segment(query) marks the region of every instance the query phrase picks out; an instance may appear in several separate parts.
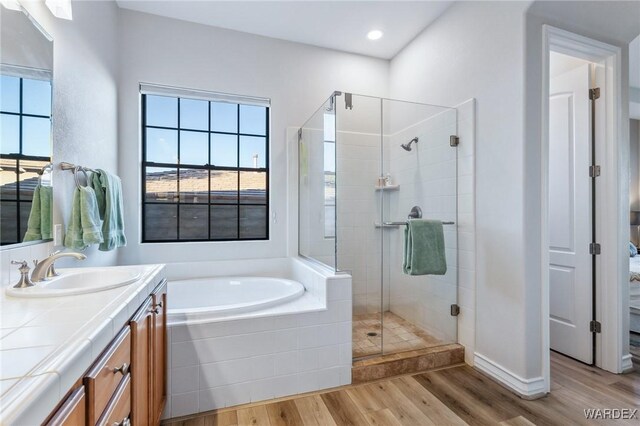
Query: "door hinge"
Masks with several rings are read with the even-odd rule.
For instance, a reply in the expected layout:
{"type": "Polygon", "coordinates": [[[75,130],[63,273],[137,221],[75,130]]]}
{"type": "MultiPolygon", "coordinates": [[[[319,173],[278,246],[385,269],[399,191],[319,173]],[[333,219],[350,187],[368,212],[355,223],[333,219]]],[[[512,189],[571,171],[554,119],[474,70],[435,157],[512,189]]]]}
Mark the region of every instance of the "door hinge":
{"type": "Polygon", "coordinates": [[[589,253],[592,255],[600,255],[601,253],[601,245],[598,243],[590,243],[589,248],[589,253]]]}
{"type": "Polygon", "coordinates": [[[302,128],[299,128],[298,133],[298,141],[299,143],[302,139],[302,128]]]}
{"type": "Polygon", "coordinates": [[[451,135],[450,138],[450,146],[453,147],[457,147],[459,144],[459,137],[455,135],[451,135]]]}
{"type": "Polygon", "coordinates": [[[601,175],[601,167],[598,165],[593,165],[589,167],[589,176],[592,177],[597,177],[601,175]]]}
{"type": "Polygon", "coordinates": [[[457,304],[453,304],[450,306],[450,310],[451,316],[458,316],[460,312],[460,308],[457,304]]]}
{"type": "Polygon", "coordinates": [[[595,100],[599,98],[600,96],[600,88],[592,88],[594,89],[589,89],[589,99],[591,100],[595,100]]]}
{"type": "Polygon", "coordinates": [[[590,332],[595,333],[601,333],[601,323],[597,321],[593,320],[594,321],[590,321],[589,328],[590,328],[590,332]]]}
{"type": "Polygon", "coordinates": [[[353,110],[353,100],[352,93],[345,93],[345,109],[353,110]]]}

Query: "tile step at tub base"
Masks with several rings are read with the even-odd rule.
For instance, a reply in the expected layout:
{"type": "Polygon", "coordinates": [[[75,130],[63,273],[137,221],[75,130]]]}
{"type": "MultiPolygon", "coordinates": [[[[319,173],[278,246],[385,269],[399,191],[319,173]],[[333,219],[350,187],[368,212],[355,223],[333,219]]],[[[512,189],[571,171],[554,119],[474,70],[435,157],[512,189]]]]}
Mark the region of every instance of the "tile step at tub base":
{"type": "Polygon", "coordinates": [[[449,344],[441,346],[405,352],[385,355],[354,361],[352,368],[352,384],[357,384],[394,376],[411,373],[415,373],[462,363],[464,362],[464,346],[457,344],[449,344]]]}

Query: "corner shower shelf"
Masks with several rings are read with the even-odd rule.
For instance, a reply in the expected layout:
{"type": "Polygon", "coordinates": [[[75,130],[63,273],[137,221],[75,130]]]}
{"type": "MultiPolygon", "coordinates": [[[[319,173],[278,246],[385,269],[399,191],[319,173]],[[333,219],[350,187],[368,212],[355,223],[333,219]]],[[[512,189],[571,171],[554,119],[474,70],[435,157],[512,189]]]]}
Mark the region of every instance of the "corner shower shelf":
{"type": "Polygon", "coordinates": [[[376,185],[375,188],[376,191],[392,191],[399,190],[400,186],[401,185],[390,185],[380,186],[376,185]]]}

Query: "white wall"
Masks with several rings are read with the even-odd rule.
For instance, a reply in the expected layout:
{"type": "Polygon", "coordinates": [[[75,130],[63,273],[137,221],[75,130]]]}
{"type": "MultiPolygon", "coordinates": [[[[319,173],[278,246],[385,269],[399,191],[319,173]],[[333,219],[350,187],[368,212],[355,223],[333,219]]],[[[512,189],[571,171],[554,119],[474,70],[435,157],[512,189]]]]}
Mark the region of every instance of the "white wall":
{"type": "Polygon", "coordinates": [[[476,202],[475,206],[477,263],[476,268],[476,330],[465,330],[476,335],[476,350],[519,372],[525,371],[526,359],[524,352],[525,341],[524,292],[524,259],[522,174],[522,116],[523,94],[523,34],[525,2],[464,2],[455,4],[392,60],[390,78],[391,97],[445,105],[456,105],[471,97],[476,98],[476,202]]]}
{"type": "MultiPolygon", "coordinates": [[[[117,171],[117,105],[118,35],[117,31],[118,9],[114,2],[97,1],[93,2],[73,2],[73,21],[56,19],[42,2],[23,2],[24,6],[53,38],[53,161],[57,163],[64,161],[112,171],[117,171]]],[[[54,223],[66,223],[69,218],[72,194],[75,187],[71,173],[55,170],[53,178],[54,186],[54,223]]],[[[46,243],[24,248],[2,249],[2,281],[9,277],[3,272],[10,270],[14,273],[15,266],[5,263],[11,260],[31,260],[36,253],[40,259],[50,251],[52,244],[46,243]]],[[[86,250],[88,258],[82,265],[113,265],[116,260],[116,252],[99,252],[95,246],[86,250]]],[[[77,265],[74,261],[60,260],[59,266],[77,265]]]]}
{"type": "MultiPolygon", "coordinates": [[[[541,116],[543,95],[542,91],[543,25],[546,24],[619,47],[621,51],[620,64],[621,78],[619,92],[622,104],[622,116],[618,117],[619,123],[628,123],[628,43],[640,33],[640,3],[636,2],[535,2],[527,12],[525,31],[526,37],[524,48],[526,53],[524,72],[526,84],[524,90],[526,102],[523,114],[525,118],[524,137],[524,183],[523,190],[525,205],[523,226],[525,230],[524,238],[528,243],[524,254],[527,261],[525,265],[525,299],[526,325],[523,331],[527,337],[527,346],[523,354],[527,359],[527,368],[521,377],[533,377],[541,374],[542,367],[539,360],[543,358],[541,343],[543,318],[540,309],[542,305],[541,248],[540,244],[541,226],[541,202],[542,198],[541,177],[541,116]]],[[[609,150],[616,146],[616,151],[610,153],[610,158],[604,158],[610,165],[608,170],[616,170],[619,176],[602,193],[601,208],[615,210],[618,217],[614,219],[621,227],[623,222],[628,222],[628,214],[619,203],[628,193],[628,146],[626,142],[628,129],[626,125],[620,128],[619,142],[625,140],[624,147],[616,141],[609,141],[609,150]]],[[[627,348],[628,338],[621,329],[618,336],[606,335],[618,342],[614,345],[611,340],[601,346],[602,356],[600,362],[621,365],[621,359],[607,361],[605,357],[627,348]]],[[[612,310],[622,304],[622,299],[605,302],[607,297],[617,296],[619,292],[609,289],[600,299],[600,312],[606,311],[605,304],[612,310]]],[[[607,272],[605,267],[600,269],[608,273],[612,283],[619,278],[621,287],[627,273],[622,271],[626,259],[621,257],[619,266],[607,272]]],[[[625,241],[617,242],[610,247],[603,241],[603,251],[617,251],[620,257],[626,254],[625,241]]],[[[618,240],[618,233],[610,231],[602,239],[618,240]]],[[[619,312],[620,318],[615,322],[623,324],[622,316],[629,318],[627,313],[619,312]]],[[[604,321],[605,328],[614,321],[604,321]]]]}
{"type": "Polygon", "coordinates": [[[477,98],[476,145],[476,222],[477,231],[476,351],[512,378],[538,379],[543,373],[542,366],[540,246],[535,243],[540,234],[540,124],[542,36],[542,23],[548,23],[622,46],[638,23],[638,4],[619,2],[540,2],[527,14],[530,2],[461,2],[454,5],[391,61],[390,92],[392,97],[452,106],[469,97],[477,98]]]}
{"type": "Polygon", "coordinates": [[[53,66],[53,43],[36,27],[22,11],[15,11],[2,8],[0,11],[0,26],[1,30],[0,43],[0,49],[1,63],[44,70],[52,70],[53,66]]]}
{"type": "Polygon", "coordinates": [[[120,14],[121,63],[119,96],[120,132],[119,171],[124,183],[124,198],[130,201],[125,205],[125,220],[129,242],[128,247],[120,251],[119,262],[124,263],[162,262],[286,256],[288,227],[294,227],[296,223],[287,224],[287,157],[285,132],[286,126],[300,126],[334,90],[385,96],[387,92],[388,61],[380,60],[164,18],[121,9],[120,14]],[[145,82],[270,98],[272,103],[271,114],[270,184],[271,214],[275,214],[277,222],[270,225],[270,240],[263,242],[230,242],[163,244],[140,244],[139,208],[140,192],[139,82],[145,82]]]}

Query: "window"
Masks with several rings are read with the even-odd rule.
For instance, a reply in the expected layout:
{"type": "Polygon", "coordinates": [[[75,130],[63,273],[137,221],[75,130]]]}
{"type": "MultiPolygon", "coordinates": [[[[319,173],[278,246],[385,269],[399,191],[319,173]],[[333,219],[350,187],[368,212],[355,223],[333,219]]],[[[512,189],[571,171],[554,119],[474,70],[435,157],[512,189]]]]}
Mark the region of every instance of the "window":
{"type": "Polygon", "coordinates": [[[1,74],[0,79],[0,210],[0,236],[2,245],[20,243],[26,231],[35,187],[38,182],[38,173],[51,161],[51,85],[50,81],[1,74]]]}
{"type": "Polygon", "coordinates": [[[215,96],[199,96],[190,98],[188,93],[171,96],[165,93],[154,94],[142,92],[142,130],[143,152],[142,175],[142,242],[151,242],[257,240],[264,240],[269,238],[269,183],[269,109],[267,101],[262,100],[261,104],[243,102],[243,98],[223,95],[222,99],[215,96]]]}

